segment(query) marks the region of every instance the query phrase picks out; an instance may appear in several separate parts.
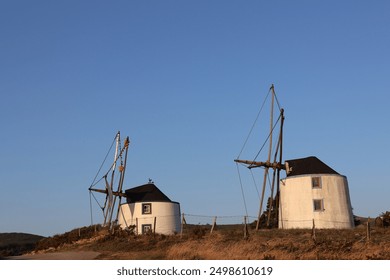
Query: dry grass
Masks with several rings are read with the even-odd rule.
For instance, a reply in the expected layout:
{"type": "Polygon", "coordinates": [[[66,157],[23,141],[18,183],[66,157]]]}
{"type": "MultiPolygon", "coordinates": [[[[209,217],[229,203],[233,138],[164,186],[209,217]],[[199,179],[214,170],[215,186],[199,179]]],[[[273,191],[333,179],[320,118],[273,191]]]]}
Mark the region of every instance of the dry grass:
{"type": "Polygon", "coordinates": [[[390,259],[390,229],[376,228],[371,232],[371,240],[367,243],[366,236],[366,228],[358,227],[352,230],[316,230],[316,238],[312,237],[311,230],[276,230],[278,229],[256,231],[252,229],[248,238],[243,239],[243,230],[241,226],[220,227],[211,234],[208,228],[192,226],[183,237],[179,236],[149,235],[137,236],[118,230],[112,235],[103,229],[92,233],[87,230],[87,238],[81,239],[77,234],[75,238],[73,231],[64,236],[56,236],[40,243],[52,247],[53,243],[57,245],[55,250],[66,251],[93,250],[101,253],[98,259],[136,259],[140,260],[153,259],[188,260],[200,259],[221,260],[225,259],[234,260],[260,259],[277,260],[314,259],[329,260],[333,259],[342,260],[390,259]]]}

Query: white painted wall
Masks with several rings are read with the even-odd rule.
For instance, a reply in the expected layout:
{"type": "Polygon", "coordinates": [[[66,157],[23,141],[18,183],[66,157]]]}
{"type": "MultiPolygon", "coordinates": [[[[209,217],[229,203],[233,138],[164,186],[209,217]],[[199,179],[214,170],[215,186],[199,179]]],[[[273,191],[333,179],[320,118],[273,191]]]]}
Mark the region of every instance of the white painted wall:
{"type": "Polygon", "coordinates": [[[345,176],[334,174],[314,174],[308,175],[289,177],[280,181],[280,200],[279,223],[279,228],[287,229],[296,228],[312,228],[314,219],[316,228],[353,228],[354,224],[351,204],[347,179],[345,176]],[[324,211],[314,211],[313,199],[323,199],[324,211]],[[312,188],[312,177],[321,177],[322,188],[312,188]]]}
{"type": "Polygon", "coordinates": [[[171,235],[180,232],[181,225],[181,221],[180,204],[172,202],[137,202],[138,203],[123,204],[121,205],[118,220],[119,225],[124,229],[129,226],[134,225],[136,226],[136,234],[142,234],[142,225],[151,225],[153,231],[155,216],[156,218],[156,225],[155,232],[161,234],[171,235]],[[151,203],[152,207],[152,214],[142,214],[142,203],[151,203]]]}

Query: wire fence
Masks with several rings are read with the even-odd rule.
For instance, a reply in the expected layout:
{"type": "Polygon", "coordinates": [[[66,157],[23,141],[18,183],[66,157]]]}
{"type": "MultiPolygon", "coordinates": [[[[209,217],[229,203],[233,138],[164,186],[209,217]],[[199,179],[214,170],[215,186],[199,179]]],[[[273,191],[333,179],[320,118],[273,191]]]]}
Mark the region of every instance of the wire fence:
{"type": "MultiPolygon", "coordinates": [[[[257,217],[241,215],[225,216],[199,215],[183,213],[179,215],[157,216],[153,216],[136,218],[128,221],[126,225],[121,225],[122,228],[131,229],[134,234],[144,234],[148,233],[159,234],[174,234],[183,237],[193,236],[202,237],[213,234],[215,232],[220,232],[226,234],[242,234],[243,237],[246,238],[257,229],[257,217]]],[[[353,222],[349,221],[341,221],[318,219],[308,219],[304,220],[285,220],[279,221],[279,230],[291,230],[298,229],[310,231],[314,242],[318,236],[318,230],[325,229],[332,229],[337,230],[354,228],[353,222]]],[[[380,227],[372,226],[373,221],[369,221],[360,227],[367,227],[367,230],[359,231],[360,237],[359,242],[364,240],[371,241],[371,233],[376,231],[380,227]]],[[[390,243],[390,234],[380,239],[387,238],[390,243]]],[[[260,226],[261,231],[267,228],[260,226]]]]}
{"type": "Polygon", "coordinates": [[[202,215],[186,214],[182,214],[187,224],[198,225],[212,225],[216,223],[216,224],[223,225],[235,225],[244,224],[245,222],[249,224],[257,220],[257,217],[251,216],[240,215],[234,216],[210,216],[202,215]]]}

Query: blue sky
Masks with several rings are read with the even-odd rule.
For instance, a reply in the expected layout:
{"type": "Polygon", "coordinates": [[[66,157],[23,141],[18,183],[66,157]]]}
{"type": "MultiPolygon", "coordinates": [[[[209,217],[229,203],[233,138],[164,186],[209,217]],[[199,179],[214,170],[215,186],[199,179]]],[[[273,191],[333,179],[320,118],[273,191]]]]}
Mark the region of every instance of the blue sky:
{"type": "MultiPolygon", "coordinates": [[[[389,209],[388,144],[390,140],[387,111],[389,98],[390,33],[389,2],[382,1],[172,1],[19,1],[0,2],[0,121],[1,135],[0,158],[0,232],[27,232],[45,235],[51,235],[89,224],[90,220],[88,188],[117,130],[131,138],[125,188],[141,185],[151,178],[172,200],[179,201],[184,213],[215,216],[244,215],[245,210],[234,159],[239,152],[271,84],[275,85],[277,96],[286,114],[284,152],[284,160],[314,155],[348,178],[353,208],[356,215],[373,217],[389,209]]],[[[244,188],[249,215],[257,216],[258,201],[247,172],[243,169],[244,188]]],[[[247,147],[245,156],[253,157],[262,143],[259,139],[257,143],[247,147]]],[[[101,218],[99,210],[94,205],[94,219],[97,223],[101,218]]],[[[264,133],[261,125],[256,131],[264,133]]]]}

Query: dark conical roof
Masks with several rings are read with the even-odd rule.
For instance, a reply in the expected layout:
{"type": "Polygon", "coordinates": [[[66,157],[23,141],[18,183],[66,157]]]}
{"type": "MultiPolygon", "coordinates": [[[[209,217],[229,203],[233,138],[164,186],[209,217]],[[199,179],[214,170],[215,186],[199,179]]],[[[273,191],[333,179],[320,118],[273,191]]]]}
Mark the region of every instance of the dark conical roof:
{"type": "Polygon", "coordinates": [[[316,157],[312,156],[304,158],[289,160],[285,160],[288,165],[289,169],[287,173],[287,177],[295,176],[299,175],[316,174],[335,174],[340,175],[340,174],[331,168],[316,157]]]}
{"type": "Polygon", "coordinates": [[[171,200],[160,190],[152,183],[148,183],[148,184],[143,185],[133,188],[125,190],[125,192],[127,199],[127,203],[144,202],[152,202],[158,201],[171,202],[171,200]]]}

